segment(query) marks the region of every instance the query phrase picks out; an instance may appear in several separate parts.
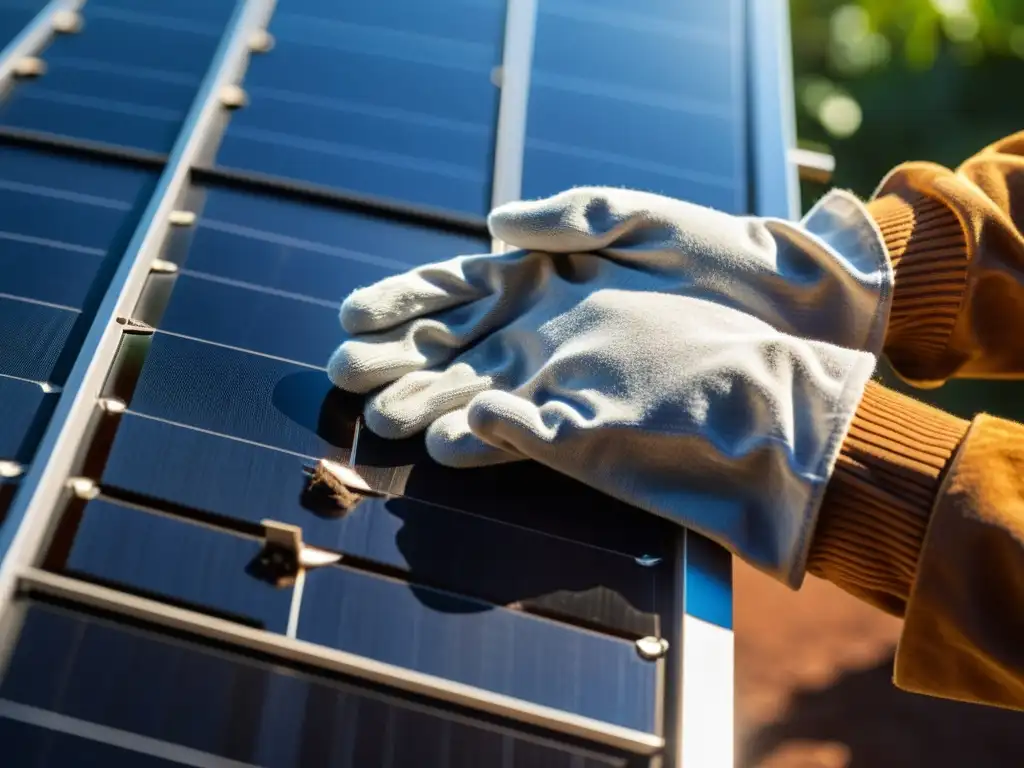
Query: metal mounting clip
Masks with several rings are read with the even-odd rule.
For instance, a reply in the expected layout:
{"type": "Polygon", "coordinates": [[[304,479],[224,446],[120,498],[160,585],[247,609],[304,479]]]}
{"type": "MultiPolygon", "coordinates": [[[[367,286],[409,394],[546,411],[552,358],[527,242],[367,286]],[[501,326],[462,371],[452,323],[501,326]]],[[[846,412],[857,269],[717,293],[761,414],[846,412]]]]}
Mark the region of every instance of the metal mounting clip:
{"type": "Polygon", "coordinates": [[[332,564],[341,560],[341,555],[304,544],[302,540],[302,531],[300,527],[271,520],[264,520],[260,522],[264,529],[264,546],[258,558],[259,576],[279,587],[292,586],[300,571],[332,564]]]}

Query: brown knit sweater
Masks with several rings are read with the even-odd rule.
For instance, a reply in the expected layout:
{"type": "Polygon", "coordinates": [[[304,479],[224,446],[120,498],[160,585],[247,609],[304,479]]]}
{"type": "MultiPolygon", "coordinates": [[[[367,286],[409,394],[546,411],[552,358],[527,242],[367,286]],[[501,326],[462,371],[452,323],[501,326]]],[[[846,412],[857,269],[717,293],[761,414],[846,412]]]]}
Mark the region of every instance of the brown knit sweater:
{"type": "MultiPolygon", "coordinates": [[[[954,172],[930,163],[908,163],[889,174],[868,207],[883,235],[893,267],[895,288],[884,352],[899,375],[916,386],[933,387],[954,376],[1024,377],[1024,244],[1017,223],[1024,220],[1024,131],[986,148],[954,172]]],[[[859,408],[827,491],[809,560],[809,571],[893,614],[903,616],[911,592],[927,528],[943,477],[968,429],[967,422],[871,382],[859,408]]]]}

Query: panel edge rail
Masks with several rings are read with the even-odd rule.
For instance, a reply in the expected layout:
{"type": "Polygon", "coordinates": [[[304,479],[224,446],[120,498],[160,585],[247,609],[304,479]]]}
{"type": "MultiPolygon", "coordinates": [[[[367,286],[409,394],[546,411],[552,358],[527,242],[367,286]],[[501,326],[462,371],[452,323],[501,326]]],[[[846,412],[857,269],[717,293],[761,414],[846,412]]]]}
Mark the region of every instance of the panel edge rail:
{"type": "Polygon", "coordinates": [[[78,12],[86,0],[51,0],[7,46],[0,51],[0,94],[4,90],[15,75],[19,62],[26,57],[34,55],[42,49],[58,31],[54,25],[61,12],[78,12]]]}
{"type": "MultiPolygon", "coordinates": [[[[185,119],[150,200],[142,214],[91,325],[40,444],[0,530],[0,624],[9,614],[20,571],[38,561],[47,534],[60,511],[59,505],[72,466],[97,407],[97,401],[122,338],[123,327],[116,322],[117,316],[130,316],[146,282],[153,259],[158,255],[168,228],[170,215],[222,107],[221,90],[241,77],[248,58],[250,33],[268,24],[275,0],[239,0],[195,99],[185,119]]],[[[68,9],[65,2],[55,2],[59,10],[68,9]]],[[[41,22],[39,26],[45,30],[48,22],[41,22]]]]}
{"type": "Polygon", "coordinates": [[[638,755],[652,756],[663,750],[664,740],[655,735],[622,727],[427,674],[243,625],[35,568],[24,568],[20,573],[19,588],[145,621],[196,636],[341,674],[478,711],[638,755]]]}

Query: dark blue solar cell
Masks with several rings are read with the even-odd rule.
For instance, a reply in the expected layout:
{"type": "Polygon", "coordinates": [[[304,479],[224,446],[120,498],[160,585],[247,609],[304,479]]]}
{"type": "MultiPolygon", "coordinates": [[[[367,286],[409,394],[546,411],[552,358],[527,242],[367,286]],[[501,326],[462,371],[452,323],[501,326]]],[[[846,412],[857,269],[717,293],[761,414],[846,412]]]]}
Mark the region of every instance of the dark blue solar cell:
{"type": "Polygon", "coordinates": [[[285,631],[291,600],[291,590],[276,587],[249,574],[246,570],[257,558],[261,549],[260,543],[103,500],[88,502],[77,527],[73,544],[63,567],[71,573],[113,584],[123,589],[152,594],[280,632],[285,631]]]}
{"type": "MultiPolygon", "coordinates": [[[[174,760],[166,760],[136,751],[131,751],[81,737],[8,718],[12,717],[39,718],[39,713],[0,701],[0,740],[4,745],[4,764],[10,768],[62,768],[73,765],[82,768],[174,768],[182,764],[174,760]]],[[[52,725],[78,729],[82,724],[78,722],[66,724],[58,719],[52,725]]],[[[42,720],[54,720],[43,715],[42,720]]]]}
{"type": "Polygon", "coordinates": [[[53,392],[48,392],[39,384],[0,376],[0,460],[12,460],[24,463],[30,460],[33,455],[56,402],[57,394],[53,392]]]}
{"type": "MultiPolygon", "coordinates": [[[[584,752],[559,744],[556,737],[524,735],[508,724],[496,726],[420,703],[413,706],[397,698],[263,664],[254,660],[40,605],[30,605],[0,689],[0,706],[13,714],[30,706],[44,717],[51,713],[104,727],[207,753],[189,756],[188,764],[215,765],[219,758],[272,768],[324,768],[341,765],[404,768],[476,768],[501,765],[505,768],[596,768],[625,765],[627,761],[594,748],[584,752]]],[[[20,752],[35,756],[36,737],[13,729],[4,731],[5,759],[16,744],[20,752]]],[[[72,757],[61,762],[38,764],[51,768],[82,765],[72,757]]],[[[139,754],[136,762],[127,765],[150,767],[139,754]]],[[[83,754],[90,755],[100,747],[88,746],[83,754]]]]}
{"type": "Polygon", "coordinates": [[[212,24],[222,24],[237,6],[237,0],[148,0],[144,5],[135,0],[89,0],[89,10],[92,15],[119,18],[128,18],[141,17],[150,19],[164,17],[180,22],[187,21],[201,22],[206,21],[212,24]]]}
{"type": "Polygon", "coordinates": [[[0,5],[0,50],[4,47],[22,32],[22,31],[47,4],[47,0],[9,0],[0,5]]]}
{"type": "Polygon", "coordinates": [[[341,393],[331,385],[324,371],[288,362],[158,332],[154,338],[129,407],[137,412],[314,457],[347,457],[352,438],[357,411],[341,393]]]}
{"type": "Polygon", "coordinates": [[[489,252],[490,245],[487,239],[335,208],[296,203],[250,193],[209,189],[185,265],[188,270],[339,303],[352,289],[415,266],[463,255],[489,252]]]}
{"type": "Polygon", "coordinates": [[[283,3],[270,25],[278,44],[271,53],[253,60],[245,82],[252,105],[233,117],[217,157],[217,165],[250,170],[325,186],[472,214],[483,214],[488,206],[498,89],[489,81],[492,68],[500,64],[504,3],[452,0],[428,6],[408,0],[391,0],[381,3],[345,5],[325,2],[283,3]]]}
{"type": "Polygon", "coordinates": [[[571,0],[540,4],[537,21],[523,175],[523,197],[545,196],[578,184],[620,186],[645,189],[737,212],[746,207],[744,76],[742,59],[743,19],[739,2],[706,3],[695,0],[627,10],[604,3],[596,9],[571,0]]]}
{"type": "Polygon", "coordinates": [[[51,382],[55,372],[55,367],[73,326],[79,319],[80,313],[70,309],[35,303],[19,299],[0,296],[0,336],[3,340],[0,350],[0,374],[38,382],[51,382]]]}
{"type": "MultiPolygon", "coordinates": [[[[489,507],[475,515],[401,499],[365,499],[345,516],[326,494],[311,488],[304,467],[309,461],[292,455],[129,414],[122,418],[102,478],[103,485],[254,524],[268,518],[302,527],[305,542],[404,571],[414,580],[474,595],[498,604],[517,603],[558,617],[638,635],[658,634],[655,600],[659,569],[639,567],[633,555],[622,554],[594,544],[574,543],[571,538],[589,540],[591,529],[606,521],[592,507],[586,517],[552,512],[547,522],[551,535],[529,529],[538,521],[513,511],[503,519],[486,517],[489,507]],[[530,560],[531,568],[518,567],[524,558],[530,560]]],[[[532,506],[545,505],[543,491],[532,506]]],[[[649,534],[652,545],[664,536],[649,534]]]]}
{"type": "Polygon", "coordinates": [[[325,365],[332,351],[337,347],[341,334],[338,324],[338,304],[291,295],[283,296],[262,288],[233,285],[205,277],[186,273],[178,275],[170,301],[161,322],[161,329],[244,349],[272,355],[319,367],[325,365]]]}
{"type": "Polygon", "coordinates": [[[639,657],[632,643],[567,627],[556,623],[444,593],[334,566],[307,573],[297,637],[381,661],[624,727],[654,731],[659,666],[639,657]]]}
{"type": "Polygon", "coordinates": [[[84,8],[85,26],[80,34],[58,36],[43,55],[49,69],[42,77],[19,83],[0,108],[0,123],[7,125],[163,152],[169,151],[216,49],[226,18],[201,20],[178,19],[160,14],[159,8],[148,14],[89,5],[84,8]]]}
{"type": "Polygon", "coordinates": [[[0,155],[0,293],[81,309],[103,264],[120,259],[140,211],[151,193],[153,173],[9,147],[1,147],[0,155]]]}

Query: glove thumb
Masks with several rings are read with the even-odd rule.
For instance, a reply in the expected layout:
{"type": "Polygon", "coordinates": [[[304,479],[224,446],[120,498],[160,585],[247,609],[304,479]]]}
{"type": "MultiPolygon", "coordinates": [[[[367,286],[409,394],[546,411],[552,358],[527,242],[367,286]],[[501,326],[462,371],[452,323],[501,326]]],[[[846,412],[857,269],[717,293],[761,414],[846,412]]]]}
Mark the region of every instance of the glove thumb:
{"type": "Polygon", "coordinates": [[[469,428],[476,437],[497,449],[507,453],[520,455],[544,462],[545,457],[552,449],[551,438],[554,432],[543,423],[540,410],[530,401],[507,391],[497,390],[488,390],[476,396],[467,406],[467,420],[469,428]]]}

